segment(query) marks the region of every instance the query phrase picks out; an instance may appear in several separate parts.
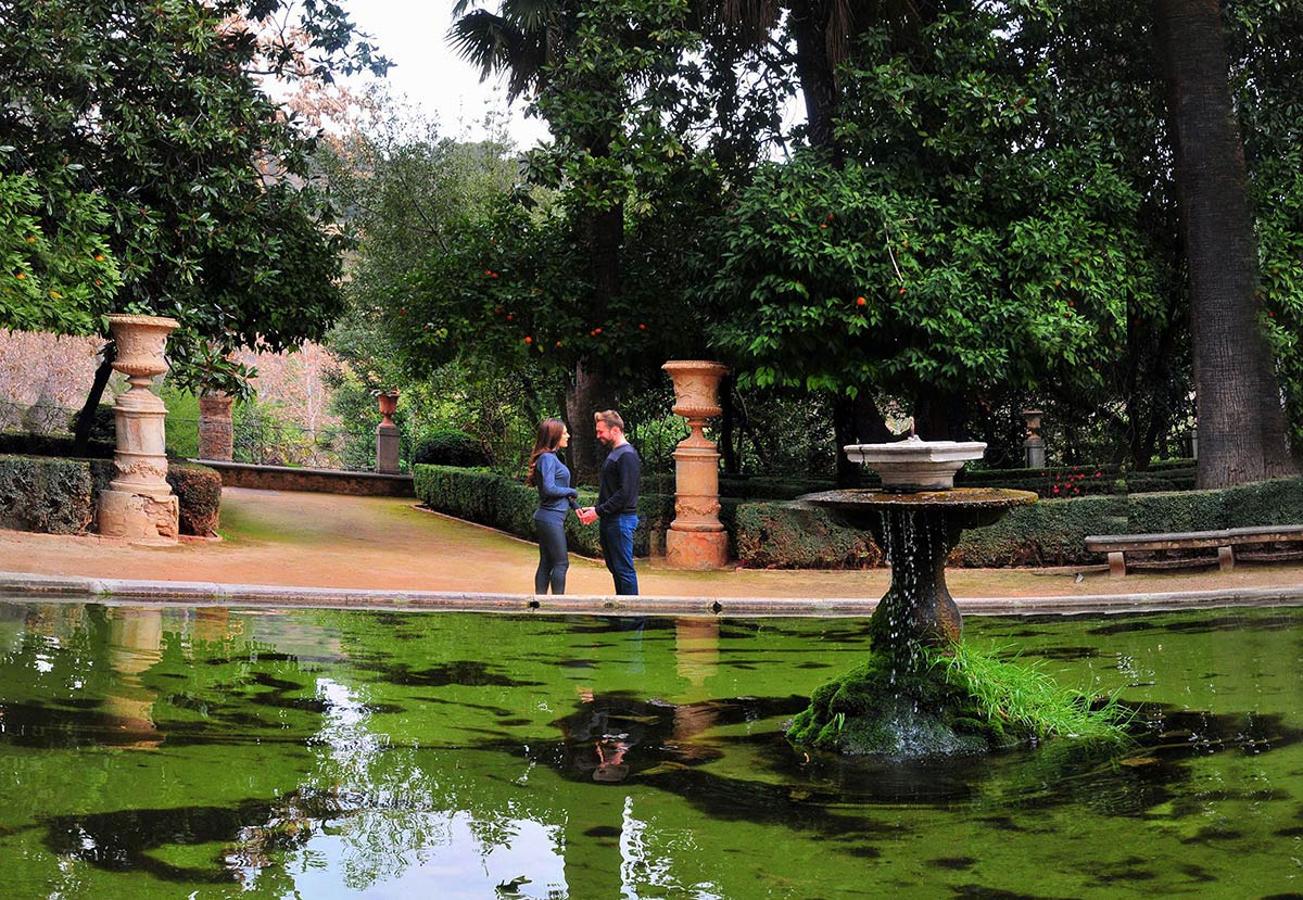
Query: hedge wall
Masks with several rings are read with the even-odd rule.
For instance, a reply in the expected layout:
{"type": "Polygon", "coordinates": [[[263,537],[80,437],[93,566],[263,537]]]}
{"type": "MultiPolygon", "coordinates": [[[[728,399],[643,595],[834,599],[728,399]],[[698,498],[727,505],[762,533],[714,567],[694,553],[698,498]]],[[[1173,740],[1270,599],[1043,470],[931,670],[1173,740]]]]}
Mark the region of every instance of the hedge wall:
{"type": "MultiPolygon", "coordinates": [[[[1303,523],[1303,477],[1210,491],[1088,496],[1046,501],[1014,510],[993,526],[967,531],[951,558],[951,565],[983,567],[1070,565],[1100,561],[1085,550],[1084,539],[1089,534],[1134,533],[1215,529],[1263,524],[1303,523]]],[[[722,497],[721,519],[730,534],[732,553],[742,566],[774,568],[857,568],[880,565],[883,557],[869,535],[838,525],[825,511],[791,502],[749,502],[722,497]]],[[[416,494],[431,509],[501,529],[532,540],[537,496],[533,488],[489,471],[418,464],[414,473],[416,494]]],[[[634,549],[639,556],[663,552],[664,533],[674,518],[672,494],[650,493],[640,496],[639,511],[641,519],[634,549]]],[[[582,526],[571,516],[566,525],[570,549],[583,555],[600,556],[597,528],[582,526]]],[[[594,503],[594,492],[581,489],[580,504],[594,503]]]]}
{"type": "MultiPolygon", "coordinates": [[[[1090,496],[1061,500],[1043,500],[1032,506],[1015,509],[995,525],[967,531],[950,559],[952,565],[979,567],[1067,565],[1098,562],[1100,556],[1085,551],[1084,538],[1090,534],[1147,533],[1303,523],[1303,478],[1291,478],[1208,491],[1185,491],[1145,494],[1090,496]]],[[[855,541],[867,538],[838,525],[819,512],[794,504],[744,503],[736,511],[734,534],[739,563],[747,566],[797,568],[874,565],[881,559],[877,552],[860,550],[855,541]]]]}
{"type": "MultiPolygon", "coordinates": [[[[535,538],[533,517],[538,505],[537,490],[520,482],[488,470],[432,465],[415,465],[413,475],[416,496],[429,508],[459,518],[493,527],[530,540],[535,538]]],[[[635,536],[635,554],[648,557],[652,550],[663,552],[663,535],[673,517],[673,496],[645,492],[640,496],[638,507],[641,521],[635,536]]],[[[569,550],[583,555],[596,557],[601,555],[597,526],[581,526],[575,517],[567,516],[566,529],[569,550]]],[[[596,492],[581,488],[579,500],[580,505],[592,505],[596,500],[596,492]]]]}
{"type": "MultiPolygon", "coordinates": [[[[107,487],[113,476],[113,463],[106,459],[74,459],[40,456],[0,455],[0,527],[51,534],[77,534],[94,530],[96,507],[99,492],[107,487]]],[[[220,505],[221,477],[215,470],[194,464],[170,462],[168,480],[180,501],[180,528],[182,534],[209,535],[216,532],[220,505]]]]}
{"type": "Polygon", "coordinates": [[[73,534],[85,532],[93,522],[95,509],[92,473],[88,461],[7,455],[0,455],[0,527],[28,531],[57,534],[73,534]]]}
{"type": "Polygon", "coordinates": [[[219,471],[198,464],[169,461],[168,481],[179,500],[180,511],[179,522],[180,533],[185,535],[206,536],[216,535],[219,526],[222,480],[219,471]]]}

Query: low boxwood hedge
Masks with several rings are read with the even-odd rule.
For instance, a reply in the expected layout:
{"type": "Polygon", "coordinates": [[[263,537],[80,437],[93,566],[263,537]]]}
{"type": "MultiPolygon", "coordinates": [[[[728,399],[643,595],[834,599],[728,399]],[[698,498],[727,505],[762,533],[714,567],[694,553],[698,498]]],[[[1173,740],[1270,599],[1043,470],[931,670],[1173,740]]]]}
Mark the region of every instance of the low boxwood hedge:
{"type": "MultiPolygon", "coordinates": [[[[538,505],[537,490],[519,481],[488,470],[434,465],[415,465],[413,474],[415,493],[425,506],[442,513],[493,527],[530,540],[535,538],[533,517],[538,505]]],[[[673,496],[643,492],[638,503],[640,523],[635,536],[635,554],[643,557],[663,550],[664,532],[673,518],[673,496]]],[[[569,549],[584,556],[601,556],[597,526],[583,526],[571,515],[565,523],[569,549]]],[[[596,492],[580,488],[579,504],[590,505],[596,502],[596,492]]]]}
{"type": "Polygon", "coordinates": [[[89,461],[12,455],[0,455],[0,527],[28,531],[57,534],[74,534],[86,532],[93,522],[95,510],[92,473],[89,461]]]}
{"type": "MultiPolygon", "coordinates": [[[[107,459],[73,459],[50,456],[0,455],[0,527],[51,534],[78,534],[94,530],[98,493],[107,487],[114,474],[112,461],[107,459]]],[[[182,534],[207,536],[216,532],[220,504],[221,480],[219,472],[202,466],[172,461],[169,465],[168,480],[180,500],[180,529],[182,534]]]]}
{"type": "MultiPolygon", "coordinates": [[[[950,559],[952,565],[981,567],[1074,565],[1099,561],[1099,556],[1085,550],[1084,539],[1089,534],[1154,533],[1303,523],[1303,477],[1257,483],[1216,490],[1094,496],[1041,501],[1032,506],[1015,509],[994,525],[966,531],[950,559]]],[[[796,568],[871,565],[880,560],[880,553],[858,550],[854,542],[868,537],[838,525],[822,514],[798,504],[770,503],[743,503],[737,510],[732,525],[739,563],[748,566],[796,568]]]]}
{"type": "MultiPolygon", "coordinates": [[[[953,566],[984,567],[1072,565],[1100,561],[1085,549],[1086,535],[1194,530],[1303,522],[1303,477],[1209,491],[1185,491],[1149,494],[1087,496],[1046,500],[1014,510],[993,526],[967,531],[950,559],[953,566]]],[[[795,502],[754,502],[722,497],[720,517],[730,535],[732,553],[742,566],[775,568],[860,568],[882,564],[882,555],[868,534],[841,526],[824,511],[795,502]]],[[[432,509],[532,539],[537,493],[520,482],[489,471],[437,466],[415,467],[416,494],[432,509]]],[[[636,537],[637,555],[663,552],[664,534],[675,516],[672,494],[647,492],[639,499],[641,522],[636,537]]],[[[583,555],[600,556],[597,528],[581,526],[572,516],[566,521],[570,549],[583,555]]],[[[595,502],[593,491],[581,490],[580,504],[595,502]]]]}
{"type": "Polygon", "coordinates": [[[429,464],[460,467],[474,467],[486,465],[489,461],[480,442],[471,435],[458,429],[446,428],[438,428],[421,433],[414,442],[411,461],[415,464],[429,464]]]}
{"type": "Polygon", "coordinates": [[[883,557],[870,535],[839,525],[824,510],[791,502],[765,502],[761,503],[744,503],[737,506],[730,526],[737,559],[744,566],[770,568],[860,568],[878,565],[883,557]]]}
{"type": "Polygon", "coordinates": [[[181,534],[207,537],[216,535],[219,525],[222,483],[221,475],[218,471],[199,464],[169,461],[167,480],[178,498],[180,507],[179,526],[181,534]]]}

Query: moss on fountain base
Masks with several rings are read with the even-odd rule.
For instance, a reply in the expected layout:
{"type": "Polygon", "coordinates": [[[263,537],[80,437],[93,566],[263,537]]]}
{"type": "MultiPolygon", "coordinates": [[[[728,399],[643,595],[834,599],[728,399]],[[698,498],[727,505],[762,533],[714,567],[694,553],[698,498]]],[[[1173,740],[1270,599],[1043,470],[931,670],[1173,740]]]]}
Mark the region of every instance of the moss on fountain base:
{"type": "Polygon", "coordinates": [[[1031,743],[1056,735],[1115,741],[1124,739],[1127,713],[1111,700],[1097,705],[1086,695],[1059,687],[1050,677],[1032,665],[1004,661],[960,643],[938,648],[917,646],[905,665],[882,653],[873,653],[867,662],[815,690],[809,707],[795,718],[787,733],[794,744],[850,755],[880,755],[899,758],[976,754],[1031,743]]]}

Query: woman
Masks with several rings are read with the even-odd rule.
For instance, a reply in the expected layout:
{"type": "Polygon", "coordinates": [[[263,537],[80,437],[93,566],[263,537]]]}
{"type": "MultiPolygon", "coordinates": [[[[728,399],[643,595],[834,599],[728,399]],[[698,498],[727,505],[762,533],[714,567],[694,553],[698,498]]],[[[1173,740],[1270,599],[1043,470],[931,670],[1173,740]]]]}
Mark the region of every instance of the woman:
{"type": "Polygon", "coordinates": [[[557,418],[547,418],[540,423],[534,448],[531,455],[526,483],[537,487],[539,495],[539,507],[534,517],[539,544],[540,559],[535,578],[535,594],[546,594],[550,583],[552,594],[564,594],[568,560],[564,526],[567,510],[577,508],[577,491],[570,487],[570,471],[556,455],[556,451],[568,445],[569,434],[564,423],[557,418]]]}

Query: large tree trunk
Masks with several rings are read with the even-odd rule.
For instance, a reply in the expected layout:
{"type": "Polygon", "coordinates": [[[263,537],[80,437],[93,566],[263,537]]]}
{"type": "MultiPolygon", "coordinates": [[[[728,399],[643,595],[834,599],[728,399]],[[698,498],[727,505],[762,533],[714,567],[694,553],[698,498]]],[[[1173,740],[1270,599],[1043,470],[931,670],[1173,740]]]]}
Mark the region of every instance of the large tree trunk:
{"type": "Polygon", "coordinates": [[[862,390],[854,399],[840,395],[833,402],[834,431],[837,448],[836,481],[839,486],[847,487],[858,485],[864,473],[864,466],[847,459],[843,449],[846,445],[889,442],[896,439],[889,430],[873,398],[862,390]]]}
{"type": "Polygon", "coordinates": [[[614,407],[609,381],[598,368],[584,361],[576,363],[573,382],[569,385],[566,398],[566,419],[571,436],[568,456],[575,483],[596,484],[606,449],[595,438],[594,413],[614,407]]]}
{"type": "Polygon", "coordinates": [[[1156,49],[1166,82],[1170,139],[1174,153],[1176,182],[1191,285],[1191,317],[1200,450],[1197,477],[1199,487],[1217,487],[1291,474],[1296,470],[1287,450],[1285,425],[1273,357],[1258,318],[1256,253],[1242,144],[1230,96],[1219,0],[1153,0],[1156,49]]]}
{"type": "Polygon", "coordinates": [[[829,52],[829,31],[832,15],[830,0],[799,0],[790,5],[790,28],[796,43],[796,68],[806,109],[807,123],[807,137],[811,146],[828,150],[832,155],[834,164],[840,164],[840,158],[834,138],[834,123],[838,97],[834,64],[829,52]]]}
{"type": "Polygon", "coordinates": [[[110,340],[105,346],[89,392],[86,401],[77,416],[74,428],[74,438],[73,455],[80,457],[87,455],[92,428],[94,424],[95,415],[112,372],[112,365],[116,357],[116,344],[110,340]]]}
{"type": "Polygon", "coordinates": [[[967,419],[967,412],[964,400],[960,395],[951,393],[930,392],[916,397],[914,406],[915,434],[925,440],[963,440],[967,419]]]}

